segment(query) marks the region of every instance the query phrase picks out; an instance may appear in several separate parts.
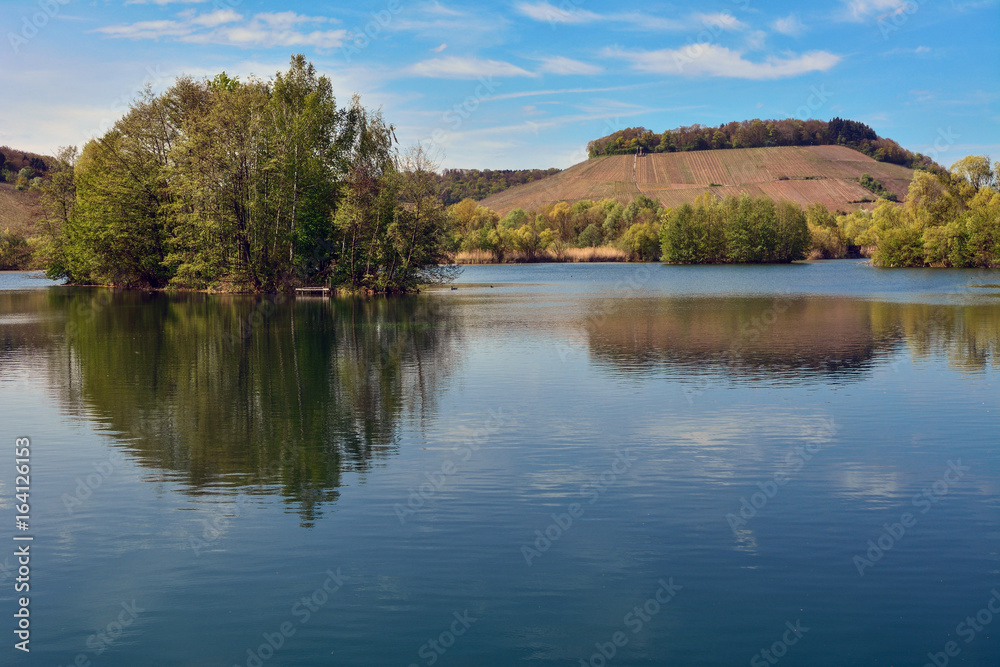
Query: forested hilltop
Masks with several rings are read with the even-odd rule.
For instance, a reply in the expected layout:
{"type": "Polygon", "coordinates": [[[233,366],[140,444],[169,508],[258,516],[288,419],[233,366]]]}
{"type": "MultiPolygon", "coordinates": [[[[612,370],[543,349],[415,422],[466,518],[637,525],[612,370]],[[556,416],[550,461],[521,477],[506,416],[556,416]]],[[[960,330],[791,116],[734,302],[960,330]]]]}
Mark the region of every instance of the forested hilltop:
{"type": "Polygon", "coordinates": [[[289,70],[269,80],[239,80],[222,73],[211,79],[181,78],[160,96],[147,92],[107,134],[87,144],[78,156],[75,148],[61,151],[41,193],[47,212],[39,251],[51,276],[79,284],[92,283],[138,288],[178,287],[232,291],[267,292],[304,284],[331,284],[358,291],[403,292],[439,277],[447,258],[445,251],[446,216],[437,194],[437,175],[419,150],[401,156],[396,149],[394,127],[355,98],[347,105],[338,105],[330,82],[300,56],[293,56],[289,70]]]}
{"type": "Polygon", "coordinates": [[[878,161],[902,165],[915,169],[941,169],[929,157],[906,150],[893,140],[879,137],[872,128],[860,122],[838,118],[829,121],[788,119],[778,120],[755,119],[725,124],[716,127],[697,124],[657,133],[642,127],[626,128],[588,143],[588,153],[591,158],[640,152],[660,153],[787,146],[841,145],[855,149],[878,161]]]}

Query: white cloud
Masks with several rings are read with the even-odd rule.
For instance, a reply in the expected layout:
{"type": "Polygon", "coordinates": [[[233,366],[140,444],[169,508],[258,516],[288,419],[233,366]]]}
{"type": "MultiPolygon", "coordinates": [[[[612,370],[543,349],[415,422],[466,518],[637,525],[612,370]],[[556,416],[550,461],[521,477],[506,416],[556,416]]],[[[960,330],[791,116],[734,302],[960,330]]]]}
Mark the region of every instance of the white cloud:
{"type": "Polygon", "coordinates": [[[758,50],[764,50],[768,36],[766,32],[759,30],[749,32],[746,36],[745,43],[748,49],[757,51],[758,50]]]}
{"type": "Polygon", "coordinates": [[[230,9],[225,10],[219,10],[211,13],[196,16],[191,19],[191,23],[195,25],[211,28],[241,20],[243,18],[240,14],[230,9]]]}
{"type": "Polygon", "coordinates": [[[632,28],[640,30],[678,32],[693,28],[689,22],[653,16],[648,14],[636,12],[630,12],[619,15],[602,17],[602,20],[611,21],[619,21],[630,24],[632,28]]]}
{"type": "Polygon", "coordinates": [[[178,20],[143,21],[130,24],[122,24],[102,27],[93,31],[109,37],[136,40],[152,39],[157,40],[167,38],[189,43],[230,45],[244,48],[253,47],[273,48],[280,47],[313,47],[321,49],[334,49],[342,44],[346,36],[346,30],[304,30],[304,26],[332,22],[328,17],[299,15],[293,12],[259,13],[248,19],[230,9],[200,14],[190,11],[181,13],[178,20]]]}
{"type": "Polygon", "coordinates": [[[296,13],[292,11],[284,11],[286,12],[259,13],[254,16],[256,20],[270,27],[280,29],[288,29],[292,28],[296,25],[306,23],[313,23],[332,22],[335,20],[325,17],[318,17],[302,15],[296,13]]]}
{"type": "Polygon", "coordinates": [[[508,62],[473,58],[452,56],[427,60],[414,64],[407,69],[410,73],[420,76],[435,78],[475,79],[481,77],[495,76],[500,77],[523,76],[532,77],[537,75],[508,62]]]}
{"type": "Polygon", "coordinates": [[[509,21],[503,15],[487,13],[481,10],[466,12],[455,10],[435,2],[418,5],[411,10],[393,16],[384,27],[386,31],[408,33],[430,41],[473,46],[477,48],[502,43],[505,39],[504,33],[509,21]]]}
{"type": "Polygon", "coordinates": [[[804,25],[794,13],[786,17],[778,19],[772,23],[772,28],[779,33],[791,36],[796,36],[801,34],[805,29],[804,25]]]}
{"type": "Polygon", "coordinates": [[[558,7],[546,2],[533,3],[521,2],[515,6],[516,10],[523,15],[537,21],[564,24],[579,24],[597,21],[603,19],[600,15],[593,12],[575,7],[558,7]]]}
{"type": "Polygon", "coordinates": [[[864,21],[876,15],[896,14],[904,10],[908,4],[909,0],[844,0],[849,13],[849,20],[859,21],[864,21]]]}
{"type": "Polygon", "coordinates": [[[154,20],[152,21],[142,21],[131,24],[123,24],[99,28],[95,31],[112,37],[134,39],[158,39],[162,37],[179,37],[191,33],[193,28],[190,22],[167,20],[154,20]]]}
{"type": "MultiPolygon", "coordinates": [[[[485,98],[483,101],[495,101],[528,97],[541,96],[552,96],[586,94],[598,92],[607,92],[624,90],[639,87],[645,84],[632,84],[620,86],[591,88],[556,89],[525,91],[520,91],[512,93],[506,93],[485,98]]],[[[539,104],[545,103],[550,104],[555,102],[540,102],[539,104]]]]}
{"type": "Polygon", "coordinates": [[[545,1],[533,3],[521,2],[514,6],[520,14],[537,21],[553,24],[585,24],[599,22],[606,24],[619,23],[627,24],[632,29],[655,31],[669,31],[678,32],[688,30],[695,31],[706,29],[716,33],[725,30],[743,30],[747,26],[730,14],[723,12],[708,14],[694,14],[682,20],[661,17],[641,12],[628,12],[601,14],[571,6],[567,3],[557,6],[545,1]]]}
{"type": "Polygon", "coordinates": [[[447,43],[442,43],[442,44],[438,46],[431,49],[430,50],[435,53],[440,53],[444,51],[447,47],[447,43]]]}
{"type": "Polygon", "coordinates": [[[737,31],[746,29],[747,25],[727,13],[716,13],[712,14],[699,14],[694,17],[704,26],[718,30],[722,30],[737,31]]]}
{"type": "Polygon", "coordinates": [[[567,75],[592,75],[601,73],[603,69],[592,64],[586,63],[561,56],[554,56],[543,59],[543,66],[538,71],[556,74],[567,75]]]}
{"type": "Polygon", "coordinates": [[[756,80],[775,79],[796,76],[807,72],[829,70],[841,60],[840,56],[822,51],[816,51],[796,56],[778,57],[772,56],[761,62],[755,62],[745,59],[742,53],[717,45],[704,43],[691,45],[681,48],[650,51],[626,51],[619,49],[605,49],[605,55],[629,60],[635,69],[646,73],[694,76],[702,75],[756,80]]]}

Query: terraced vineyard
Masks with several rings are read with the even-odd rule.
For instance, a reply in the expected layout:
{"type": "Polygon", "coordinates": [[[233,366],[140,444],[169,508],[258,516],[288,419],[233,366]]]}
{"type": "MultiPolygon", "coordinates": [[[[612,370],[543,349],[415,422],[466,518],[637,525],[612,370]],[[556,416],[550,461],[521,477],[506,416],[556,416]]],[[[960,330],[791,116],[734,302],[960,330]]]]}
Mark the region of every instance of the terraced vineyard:
{"type": "Polygon", "coordinates": [[[535,209],[547,203],[612,198],[626,204],[641,193],[671,207],[692,201],[701,193],[710,192],[718,196],[747,194],[791,201],[804,205],[819,201],[830,209],[847,211],[875,205],[863,202],[875,197],[856,181],[863,173],[871,174],[902,201],[905,197],[913,172],[905,167],[876,161],[855,150],[841,146],[738,149],[645,155],[637,159],[633,156],[606,156],[586,161],[540,181],[512,188],[485,199],[481,203],[503,214],[515,208],[535,209]]]}

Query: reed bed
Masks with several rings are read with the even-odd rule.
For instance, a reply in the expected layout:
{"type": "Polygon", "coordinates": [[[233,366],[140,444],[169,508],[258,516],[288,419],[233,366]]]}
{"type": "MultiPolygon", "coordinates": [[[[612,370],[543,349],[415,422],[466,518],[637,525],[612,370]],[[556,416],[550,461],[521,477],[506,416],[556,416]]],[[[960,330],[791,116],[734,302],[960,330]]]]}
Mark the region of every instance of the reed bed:
{"type": "MultiPolygon", "coordinates": [[[[528,256],[525,252],[516,251],[508,253],[504,256],[503,263],[577,263],[600,262],[626,262],[630,260],[627,253],[612,246],[601,246],[599,247],[573,248],[541,251],[533,256],[528,256]]],[[[459,252],[454,257],[455,264],[492,264],[496,263],[492,254],[485,251],[476,250],[459,252]]]]}

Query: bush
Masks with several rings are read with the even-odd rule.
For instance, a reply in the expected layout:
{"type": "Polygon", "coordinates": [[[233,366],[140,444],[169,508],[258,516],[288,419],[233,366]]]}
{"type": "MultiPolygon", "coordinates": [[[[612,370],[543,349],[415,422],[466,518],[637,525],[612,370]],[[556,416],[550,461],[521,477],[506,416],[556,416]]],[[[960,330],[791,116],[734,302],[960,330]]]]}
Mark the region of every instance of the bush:
{"type": "Polygon", "coordinates": [[[870,174],[864,173],[859,180],[860,184],[867,189],[880,197],[892,202],[896,202],[897,198],[895,194],[887,190],[881,182],[871,176],[870,174]]]}
{"type": "Polygon", "coordinates": [[[619,244],[620,249],[627,253],[629,261],[658,261],[661,252],[658,227],[653,223],[647,222],[643,223],[636,223],[629,227],[623,235],[619,244]]]}
{"type": "Polygon", "coordinates": [[[915,227],[901,226],[882,230],[872,256],[873,263],[879,266],[890,268],[921,267],[925,265],[924,256],[924,241],[920,229],[915,227]]]}
{"type": "Polygon", "coordinates": [[[578,247],[595,247],[601,244],[602,237],[601,232],[595,224],[589,224],[579,235],[577,241],[578,247]]]}
{"type": "Polygon", "coordinates": [[[10,270],[23,268],[29,259],[30,253],[28,242],[24,236],[17,232],[12,232],[8,229],[5,229],[0,232],[0,270],[10,270]]]}

